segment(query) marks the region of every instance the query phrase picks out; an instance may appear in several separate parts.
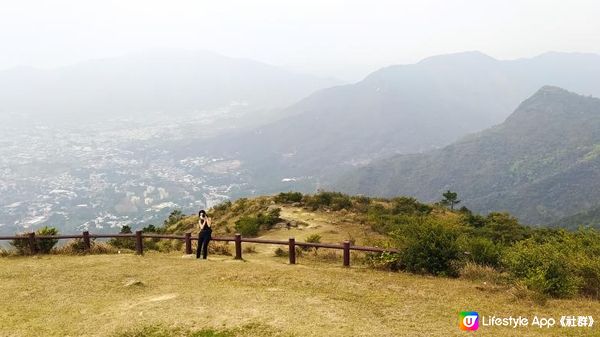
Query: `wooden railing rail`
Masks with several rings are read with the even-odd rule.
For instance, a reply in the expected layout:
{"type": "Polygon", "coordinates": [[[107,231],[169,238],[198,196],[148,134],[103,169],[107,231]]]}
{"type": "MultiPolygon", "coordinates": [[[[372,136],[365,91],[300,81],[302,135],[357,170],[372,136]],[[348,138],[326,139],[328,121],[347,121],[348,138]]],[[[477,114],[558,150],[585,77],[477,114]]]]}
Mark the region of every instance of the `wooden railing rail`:
{"type": "MultiPolygon", "coordinates": [[[[183,240],[185,243],[185,254],[193,254],[192,241],[199,239],[188,232],[183,235],[176,235],[145,233],[139,231],[129,234],[91,234],[86,230],[82,234],[56,235],[36,235],[34,232],[16,236],[0,236],[0,240],[28,240],[31,252],[35,254],[37,250],[37,240],[83,239],[85,251],[91,250],[91,243],[90,239],[103,238],[131,238],[135,240],[135,244],[136,254],[143,255],[144,250],[143,245],[143,239],[147,238],[156,239],[166,239],[183,240]]],[[[350,251],[357,251],[381,253],[387,252],[392,253],[399,253],[397,249],[374,247],[352,245],[350,241],[345,241],[340,244],[324,243],[296,242],[295,238],[291,237],[287,240],[276,240],[252,238],[243,238],[239,233],[232,237],[213,237],[211,241],[234,242],[235,246],[235,259],[242,259],[242,243],[270,244],[275,245],[288,245],[289,264],[296,264],[296,247],[307,247],[333,249],[339,249],[343,251],[343,266],[350,266],[350,251]]]]}

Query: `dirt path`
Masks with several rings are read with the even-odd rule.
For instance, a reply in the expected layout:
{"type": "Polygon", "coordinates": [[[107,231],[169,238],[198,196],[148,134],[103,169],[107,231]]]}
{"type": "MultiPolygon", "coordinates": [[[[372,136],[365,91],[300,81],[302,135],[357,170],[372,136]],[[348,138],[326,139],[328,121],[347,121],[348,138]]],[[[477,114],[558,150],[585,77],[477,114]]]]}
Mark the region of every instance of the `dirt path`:
{"type": "MultiPolygon", "coordinates": [[[[306,224],[297,227],[273,229],[259,238],[263,239],[280,240],[287,240],[292,236],[298,241],[305,241],[308,236],[314,234],[322,235],[339,233],[339,227],[326,217],[297,208],[283,206],[281,209],[280,217],[287,221],[293,221],[306,224]]],[[[273,256],[274,252],[278,247],[287,250],[287,246],[277,245],[256,244],[254,247],[256,251],[255,255],[264,255],[273,256]]],[[[326,242],[338,242],[329,240],[326,242]]]]}

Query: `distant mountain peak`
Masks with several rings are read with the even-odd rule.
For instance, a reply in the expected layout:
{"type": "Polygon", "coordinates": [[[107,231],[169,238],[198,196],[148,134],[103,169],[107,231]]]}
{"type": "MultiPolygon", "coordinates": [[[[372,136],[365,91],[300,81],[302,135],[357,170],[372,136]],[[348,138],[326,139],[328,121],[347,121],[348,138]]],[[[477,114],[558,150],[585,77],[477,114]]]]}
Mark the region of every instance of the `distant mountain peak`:
{"type": "Polygon", "coordinates": [[[521,104],[521,108],[530,104],[533,104],[542,100],[545,104],[549,104],[553,102],[557,103],[576,102],[582,102],[592,100],[597,104],[600,100],[596,97],[583,95],[567,90],[557,86],[545,85],[538,90],[535,94],[521,104]]]}
{"type": "Polygon", "coordinates": [[[582,114],[581,111],[584,110],[594,114],[595,109],[588,109],[589,106],[598,106],[600,103],[600,99],[593,97],[581,95],[556,86],[546,85],[539,89],[529,98],[522,103],[505,121],[505,126],[521,130],[529,130],[532,132],[538,132],[542,123],[546,127],[551,124],[555,124],[558,129],[563,124],[566,117],[575,120],[584,120],[590,117],[588,114],[582,114]]]}
{"type": "Polygon", "coordinates": [[[447,54],[432,56],[424,59],[417,63],[421,64],[442,63],[451,62],[453,63],[458,62],[470,62],[468,63],[477,62],[495,62],[499,61],[490,56],[479,51],[466,51],[462,52],[447,54]]]}
{"type": "Polygon", "coordinates": [[[542,87],[532,96],[541,95],[554,94],[558,94],[562,95],[566,94],[579,96],[578,94],[574,93],[562,88],[555,86],[550,85],[546,85],[542,87]]]}
{"type": "Polygon", "coordinates": [[[419,155],[403,155],[377,161],[341,177],[336,185],[337,189],[346,192],[350,191],[367,195],[390,196],[401,194],[414,196],[420,199],[434,201],[447,189],[458,191],[465,206],[480,212],[507,210],[527,223],[538,224],[551,222],[596,206],[600,196],[600,150],[600,99],[573,93],[556,86],[545,85],[524,102],[504,123],[454,143],[444,148],[419,155]]]}

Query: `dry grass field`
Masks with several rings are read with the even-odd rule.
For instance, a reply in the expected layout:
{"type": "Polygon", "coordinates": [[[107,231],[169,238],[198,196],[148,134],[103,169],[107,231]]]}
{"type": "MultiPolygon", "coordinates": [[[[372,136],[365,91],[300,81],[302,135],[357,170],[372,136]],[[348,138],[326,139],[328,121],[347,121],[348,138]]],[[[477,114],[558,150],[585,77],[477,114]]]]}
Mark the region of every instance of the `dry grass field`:
{"type": "MultiPolygon", "coordinates": [[[[287,265],[287,259],[274,257],[269,253],[245,254],[246,261],[235,261],[231,257],[213,256],[204,262],[175,254],[149,253],[142,257],[129,254],[111,255],[16,257],[0,258],[0,336],[463,336],[469,333],[458,330],[458,313],[464,310],[474,310],[483,315],[522,315],[529,316],[592,315],[600,320],[600,302],[588,300],[550,300],[544,305],[516,297],[510,289],[498,289],[466,280],[438,278],[380,271],[355,265],[344,269],[339,262],[323,262],[307,254],[299,259],[299,265],[287,265]]],[[[476,334],[482,336],[587,336],[600,335],[600,329],[525,328],[521,329],[481,327],[476,334]]]]}

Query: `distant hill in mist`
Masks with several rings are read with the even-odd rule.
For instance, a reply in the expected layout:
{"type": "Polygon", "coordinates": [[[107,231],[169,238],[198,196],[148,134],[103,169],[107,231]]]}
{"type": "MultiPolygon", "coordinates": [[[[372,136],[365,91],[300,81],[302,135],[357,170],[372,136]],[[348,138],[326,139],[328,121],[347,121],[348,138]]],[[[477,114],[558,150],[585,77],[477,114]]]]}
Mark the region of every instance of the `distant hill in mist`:
{"type": "Polygon", "coordinates": [[[319,78],[292,72],[252,60],[232,58],[205,51],[154,50],[125,56],[94,60],[49,70],[21,67],[0,71],[0,114],[28,115],[33,118],[45,120],[100,120],[108,118],[140,118],[152,114],[172,114],[190,113],[233,106],[243,107],[248,110],[264,110],[284,107],[319,89],[337,84],[335,80],[319,78]]]}
{"type": "Polygon", "coordinates": [[[457,192],[464,206],[482,212],[507,210],[529,224],[551,223],[573,227],[598,219],[598,208],[600,204],[600,99],[578,95],[556,87],[546,86],[524,102],[502,124],[465,138],[441,149],[422,154],[402,155],[378,161],[344,176],[338,182],[336,186],[343,191],[385,196],[410,195],[429,201],[440,200],[443,192],[449,190],[457,192]]]}
{"type": "Polygon", "coordinates": [[[600,96],[600,56],[591,54],[548,53],[532,58],[507,61],[497,60],[477,51],[431,57],[415,64],[390,66],[374,72],[358,83],[321,90],[288,108],[283,114],[289,117],[235,137],[221,138],[211,146],[212,151],[243,159],[245,166],[254,176],[253,182],[257,191],[274,191],[295,188],[314,190],[317,181],[331,181],[342,172],[378,159],[393,155],[428,151],[447,145],[465,135],[500,123],[524,100],[544,85],[557,85],[579,93],[600,96]],[[309,177],[304,185],[283,183],[281,179],[296,176],[309,177]]]}

